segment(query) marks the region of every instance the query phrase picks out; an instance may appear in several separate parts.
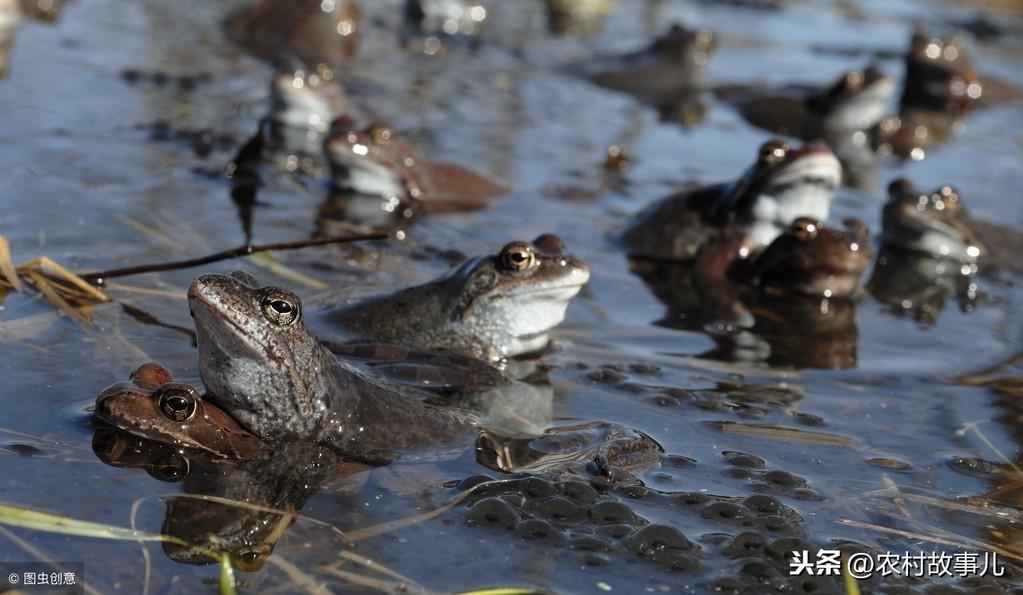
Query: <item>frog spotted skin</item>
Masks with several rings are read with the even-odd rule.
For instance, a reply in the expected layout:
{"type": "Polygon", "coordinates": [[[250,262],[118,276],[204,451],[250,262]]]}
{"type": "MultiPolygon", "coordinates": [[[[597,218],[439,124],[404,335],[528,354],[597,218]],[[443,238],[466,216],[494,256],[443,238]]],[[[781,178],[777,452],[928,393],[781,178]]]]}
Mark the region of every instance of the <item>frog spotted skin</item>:
{"type": "Polygon", "coordinates": [[[825,221],[836,191],[841,183],[842,166],[828,147],[822,143],[812,142],[794,150],[777,138],[761,145],[757,160],[744,175],[731,184],[718,184],[681,192],[660,200],[641,212],[623,233],[622,240],[631,257],[667,261],[692,260],[706,243],[737,231],[747,235],[746,248],[754,250],[767,245],[787,229],[796,218],[803,216],[825,221]]]}
{"type": "Polygon", "coordinates": [[[224,409],[244,428],[263,439],[290,437],[316,440],[337,451],[366,462],[388,462],[415,449],[450,452],[452,443],[464,442],[477,423],[470,415],[429,405],[415,398],[430,396],[371,377],[335,357],[304,324],[301,301],[289,290],[278,287],[260,287],[251,276],[241,272],[230,275],[201,275],[189,286],[189,304],[196,326],[200,376],[207,389],[207,399],[224,409]]]}
{"type": "Polygon", "coordinates": [[[146,364],[133,373],[131,383],[118,383],[105,390],[97,399],[95,412],[100,419],[132,434],[156,441],[199,450],[221,457],[236,459],[252,459],[262,452],[263,445],[259,438],[245,430],[223,410],[202,398],[196,389],[186,384],[173,382],[167,370],[155,364],[146,364]]]}
{"type": "Polygon", "coordinates": [[[943,186],[929,193],[916,189],[909,180],[900,177],[889,185],[889,198],[883,210],[883,230],[882,243],[886,246],[895,247],[925,254],[937,258],[946,258],[966,263],[976,262],[987,251],[972,227],[969,215],[962,203],[958,192],[950,186],[943,186]]]}
{"type": "Polygon", "coordinates": [[[536,351],[547,345],[550,330],[562,321],[569,302],[589,279],[589,268],[575,257],[564,254],[564,245],[556,235],[545,234],[531,242],[511,242],[495,255],[470,259],[440,279],[328,312],[327,323],[341,326],[362,338],[398,344],[417,349],[453,352],[486,360],[497,360],[536,351]]]}

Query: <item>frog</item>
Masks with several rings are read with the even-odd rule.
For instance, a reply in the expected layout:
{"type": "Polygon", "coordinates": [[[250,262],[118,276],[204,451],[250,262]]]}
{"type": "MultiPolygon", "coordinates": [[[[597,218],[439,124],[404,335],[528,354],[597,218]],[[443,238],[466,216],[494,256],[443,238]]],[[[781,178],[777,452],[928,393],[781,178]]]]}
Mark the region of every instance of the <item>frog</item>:
{"type": "Polygon", "coordinates": [[[191,385],[174,381],[167,369],[155,363],[146,363],[132,373],[130,382],[115,383],[100,394],[96,401],[95,414],[100,420],[143,438],[205,452],[217,457],[237,459],[251,459],[262,453],[263,445],[259,438],[244,429],[228,414],[214,404],[206,401],[198,390],[191,385]]]}
{"type": "Polygon", "coordinates": [[[869,242],[869,230],[859,219],[849,218],[844,221],[845,230],[827,227],[819,221],[808,217],[799,217],[792,224],[789,230],[777,238],[764,250],[752,259],[738,263],[731,274],[742,282],[756,286],[760,291],[768,294],[793,293],[822,298],[853,298],[861,291],[860,278],[873,258],[873,250],[869,242]]]}
{"type": "Polygon", "coordinates": [[[716,95],[734,104],[745,119],[754,126],[776,133],[805,140],[820,138],[830,139],[860,131],[866,131],[874,126],[886,115],[887,103],[895,90],[895,79],[872,64],[864,68],[847,71],[831,84],[822,88],[808,85],[792,84],[765,91],[763,86],[728,86],[715,89],[716,95]]]}
{"type": "Polygon", "coordinates": [[[581,75],[597,85],[637,96],[657,105],[661,105],[679,95],[700,88],[702,72],[716,45],[715,35],[708,29],[689,29],[680,23],[674,23],[668,30],[645,47],[619,55],[597,56],[580,62],[575,68],[581,75]]]}
{"type": "Polygon", "coordinates": [[[907,178],[899,178],[890,183],[888,200],[885,205],[882,217],[883,225],[882,246],[906,250],[959,264],[966,275],[978,274],[995,276],[999,273],[1023,274],[1023,266],[1017,257],[1023,249],[1023,233],[1011,226],[984,220],[973,216],[966,207],[960,191],[948,184],[942,185],[929,192],[919,190],[907,178]]]}
{"type": "Polygon", "coordinates": [[[386,121],[375,121],[361,128],[352,117],[341,117],[332,124],[330,133],[324,141],[323,150],[329,165],[331,189],[384,198],[385,211],[401,210],[401,205],[413,204],[427,213],[446,213],[480,209],[485,207],[490,199],[507,194],[511,189],[506,183],[455,164],[425,158],[386,121]]]}
{"type": "Polygon", "coordinates": [[[622,54],[591,57],[570,66],[570,70],[599,86],[629,94],[656,108],[663,120],[677,122],[688,128],[700,123],[704,117],[707,108],[700,97],[703,70],[716,46],[716,36],[708,29],[688,29],[682,24],[676,23],[645,47],[622,54]]]}
{"type": "Polygon", "coordinates": [[[890,183],[888,190],[888,199],[883,208],[882,219],[883,230],[881,242],[883,246],[921,253],[937,258],[947,259],[969,265],[976,263],[989,251],[974,228],[975,222],[968,212],[957,190],[948,184],[929,192],[918,190],[911,181],[905,178],[898,178],[890,183]]]}
{"type": "MultiPolygon", "coordinates": [[[[245,429],[268,443],[296,440],[321,444],[349,461],[381,466],[395,461],[444,460],[461,455],[482,426],[479,417],[469,410],[432,403],[433,394],[368,374],[351,363],[338,358],[320,342],[303,320],[301,300],[290,289],[274,286],[260,287],[251,274],[236,272],[230,275],[207,273],[196,278],[188,289],[189,306],[195,321],[200,377],[206,389],[206,400],[221,408],[245,429]]],[[[604,453],[622,452],[635,461],[638,450],[619,446],[604,453]]],[[[660,448],[651,438],[645,448],[660,448]]],[[[628,434],[617,431],[610,434],[618,438],[628,434]]]]}
{"type": "Polygon", "coordinates": [[[244,428],[262,439],[293,438],[317,442],[362,461],[383,464],[420,449],[427,456],[444,456],[478,426],[477,421],[466,412],[438,407],[422,402],[430,395],[368,374],[351,363],[337,358],[319,341],[303,320],[301,300],[292,291],[276,286],[260,287],[251,275],[237,271],[231,275],[209,274],[197,276],[188,289],[188,304],[195,321],[200,377],[207,390],[207,399],[222,408],[244,428]]]}
{"type": "Polygon", "coordinates": [[[930,147],[949,138],[962,128],[962,119],[975,110],[1007,101],[1014,101],[1020,98],[1021,92],[1012,85],[994,77],[982,76],[973,66],[964,40],[958,36],[943,38],[918,30],[913,32],[908,49],[904,55],[905,77],[897,115],[885,117],[873,132],[873,143],[879,152],[918,160],[924,158],[930,147]]]}
{"type": "Polygon", "coordinates": [[[569,302],[589,280],[590,270],[582,261],[565,253],[564,242],[555,234],[542,234],[531,242],[517,241],[508,243],[496,254],[469,258],[439,279],[352,304],[331,308],[321,313],[321,328],[332,327],[344,329],[354,338],[391,343],[427,351],[443,351],[493,362],[540,351],[549,344],[549,332],[562,321],[569,302]]]}
{"type": "Polygon", "coordinates": [[[268,119],[268,130],[262,132],[268,135],[267,146],[287,150],[297,150],[309,154],[320,154],[322,142],[332,122],[337,118],[351,111],[351,107],[344,88],[329,69],[309,70],[299,67],[292,69],[279,69],[272,77],[270,87],[270,113],[268,119]]]}
{"type": "Polygon", "coordinates": [[[324,67],[336,71],[357,53],[363,25],[361,8],[355,0],[263,0],[253,4],[246,4],[228,14],[223,24],[224,30],[231,41],[255,57],[274,64],[297,61],[309,69],[324,67]]]}
{"type": "Polygon", "coordinates": [[[734,182],[700,186],[683,190],[655,202],[639,213],[621,234],[620,239],[630,258],[667,262],[691,262],[705,245],[738,232],[743,238],[741,245],[730,257],[746,256],[764,247],[784,232],[797,217],[804,216],[826,221],[833,200],[842,178],[842,165],[825,143],[812,141],[793,149],[781,139],[774,138],[760,145],[755,163],[734,182]]]}
{"type": "Polygon", "coordinates": [[[844,229],[830,228],[811,218],[797,218],[786,232],[777,238],[766,248],[744,259],[722,258],[744,237],[736,231],[706,246],[694,261],[687,263],[652,263],[634,270],[669,309],[657,325],[706,332],[716,344],[715,348],[700,357],[733,361],[762,362],[771,365],[805,368],[845,368],[854,366],[858,334],[855,319],[855,302],[862,290],[860,278],[872,259],[873,251],[868,240],[869,230],[859,220],[847,220],[844,229]],[[719,250],[718,243],[729,244],[719,250]]]}

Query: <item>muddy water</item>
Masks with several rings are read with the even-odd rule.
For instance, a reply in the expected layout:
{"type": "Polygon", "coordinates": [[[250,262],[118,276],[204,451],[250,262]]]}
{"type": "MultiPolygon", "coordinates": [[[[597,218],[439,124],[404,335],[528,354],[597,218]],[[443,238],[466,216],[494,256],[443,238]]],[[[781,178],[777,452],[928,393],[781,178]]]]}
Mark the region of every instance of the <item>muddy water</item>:
{"type": "MultiPolygon", "coordinates": [[[[12,294],[0,313],[0,502],[154,532],[221,524],[223,538],[245,534],[234,517],[179,497],[186,492],[260,501],[304,516],[250,518],[259,541],[276,547],[236,551],[241,573],[243,589],[303,591],[303,575],[336,591],[373,590],[364,579],[395,580],[340,556],[350,549],[436,592],[515,584],[560,592],[671,592],[721,589],[832,591],[842,588],[833,577],[789,578],[787,550],[842,547],[847,551],[998,551],[1020,556],[1018,480],[1006,463],[1020,461],[1020,408],[1014,397],[950,381],[1020,351],[1018,278],[981,279],[983,297],[971,312],[948,302],[933,325],[923,325],[866,296],[856,305],[851,368],[835,371],[731,362],[707,333],[669,328],[663,306],[633,273],[610,238],[632,212],[686,182],[726,180],[747,165],[765,136],[708,96],[704,121],[685,131],[627,97],[592,87],[557,68],[589,53],[637,46],[675,19],[714,29],[722,41],[706,72],[710,83],[824,81],[880,52],[901,51],[915,22],[936,26],[974,16],[971,10],[925,2],[791,3],[778,12],[702,3],[619,1],[599,38],[549,38],[537,6],[522,0],[493,8],[493,43],[435,60],[403,54],[386,31],[372,31],[352,71],[358,100],[418,136],[433,154],[501,175],[517,190],[482,212],[421,220],[404,242],[358,249],[315,249],[276,255],[292,276],[286,279],[254,260],[211,265],[203,271],[248,270],[267,283],[287,284],[308,297],[333,288],[382,288],[429,279],[447,268],[443,250],[474,254],[552,230],[593,269],[593,281],[575,301],[542,363],[558,424],[604,419],[642,430],[665,447],[660,466],[613,482],[578,469],[526,480],[488,470],[468,453],[451,461],[331,474],[329,454],[300,452],[308,466],[261,462],[232,468],[139,445],[135,465],[108,466],[92,450],[95,428],[86,410],[98,392],[146,360],[158,360],[186,380],[196,380],[195,349],[180,331],[141,323],[115,303],[95,308],[92,326],[79,327],[39,300],[12,294]],[[584,201],[553,197],[551,187],[599,188],[603,150],[612,142],[627,145],[634,160],[623,184],[584,201]],[[442,510],[483,476],[501,480],[442,510]],[[438,514],[396,527],[366,529],[431,510],[438,514]],[[331,526],[358,538],[354,549],[331,526]]],[[[225,182],[217,175],[265,110],[269,69],[228,45],[217,26],[227,3],[75,1],[54,25],[28,21],[20,30],[9,77],[0,83],[2,228],[18,261],[45,255],[80,271],[196,256],[244,241],[225,182]],[[162,141],[153,131],[159,123],[223,136],[207,155],[197,154],[186,135],[162,141]],[[123,79],[124,70],[208,76],[191,89],[123,79]]],[[[900,174],[926,187],[954,183],[976,216],[1023,229],[1023,109],[1010,103],[969,116],[964,131],[917,162],[882,161],[872,190],[842,189],[832,218],[856,215],[878,230],[883,187],[900,174]]],[[[167,548],[14,529],[0,536],[0,560],[85,561],[90,585],[102,592],[140,592],[147,567],[154,592],[209,590],[218,570],[167,548]]],[[[272,175],[261,192],[253,231],[257,243],[308,237],[316,228],[323,187],[272,175]]],[[[111,286],[110,295],[167,323],[191,328],[183,292],[198,270],[129,277],[111,286]]],[[[1015,13],[991,13],[1011,34],[971,46],[980,70],[1022,86],[1020,19],[1015,13]]],[[[976,586],[988,579],[886,580],[865,583],[923,589],[931,582],[976,586]]],[[[1009,378],[1021,371],[1011,364],[993,375],[1009,378]]],[[[902,65],[890,59],[883,68],[898,77],[902,65]]],[[[806,339],[805,350],[829,348],[806,339]]]]}

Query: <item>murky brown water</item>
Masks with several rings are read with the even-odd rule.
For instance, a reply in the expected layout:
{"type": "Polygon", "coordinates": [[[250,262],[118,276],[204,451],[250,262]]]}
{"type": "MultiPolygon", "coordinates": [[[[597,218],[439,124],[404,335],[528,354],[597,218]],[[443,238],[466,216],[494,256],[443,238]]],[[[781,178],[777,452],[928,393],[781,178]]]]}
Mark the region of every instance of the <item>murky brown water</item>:
{"type": "MultiPolygon", "coordinates": [[[[558,66],[593,51],[635,47],[676,19],[714,29],[722,42],[707,69],[708,83],[826,81],[878,51],[902,51],[914,22],[937,26],[972,17],[974,10],[920,1],[842,3],[790,1],[782,11],[767,11],[712,4],[621,0],[597,39],[549,38],[538,3],[516,0],[491,11],[498,43],[433,59],[404,54],[387,32],[372,32],[352,70],[364,89],[355,96],[404,130],[417,131],[435,155],[499,174],[517,189],[484,212],[424,219],[409,231],[409,240],[367,253],[324,247],[276,255],[290,270],[331,286],[392,286],[427,280],[448,268],[436,249],[475,254],[552,230],[593,269],[593,280],[573,304],[546,357],[557,423],[605,419],[647,432],[666,448],[661,466],[606,486],[583,472],[511,481],[466,457],[439,464],[398,464],[333,480],[318,467],[296,478],[269,462],[233,469],[236,484],[221,480],[223,469],[195,459],[181,483],[181,456],[159,451],[139,455],[152,472],[106,465],[92,451],[94,427],[86,411],[98,392],[146,360],[158,360],[187,380],[197,380],[195,348],[175,330],[139,323],[115,303],[96,308],[91,327],[77,326],[40,300],[8,295],[0,312],[0,502],[156,533],[196,522],[185,492],[241,499],[249,488],[279,507],[301,508],[302,518],[285,531],[286,520],[259,518],[278,542],[262,571],[240,573],[243,589],[305,592],[303,574],[340,593],[363,588],[337,570],[394,581],[340,555],[354,550],[434,592],[512,585],[562,592],[703,592],[714,588],[841,590],[835,578],[789,579],[786,550],[836,547],[897,552],[991,550],[1021,557],[1019,477],[999,455],[1019,464],[1021,410],[1016,398],[950,381],[1021,350],[1017,278],[981,279],[985,298],[968,314],[948,303],[933,326],[923,326],[868,297],[856,304],[856,367],[842,371],[796,370],[718,361],[709,335],[655,325],[666,313],[610,239],[629,214],[686,182],[727,180],[746,166],[766,134],[745,125],[732,109],[707,97],[707,118],[691,130],[659,122],[654,111],[559,71],[558,66]],[[599,186],[603,151],[611,143],[627,144],[634,160],[623,187],[582,202],[548,196],[549,185],[599,186]],[[425,520],[383,531],[363,529],[445,506],[482,474],[504,480],[425,520]],[[820,51],[819,46],[864,49],[862,54],[820,51]],[[352,548],[330,526],[360,538],[352,548]]],[[[28,21],[19,32],[9,77],[0,82],[2,228],[17,261],[44,255],[81,271],[197,256],[243,242],[226,182],[216,176],[265,111],[270,69],[227,44],[218,25],[228,3],[74,1],[54,25],[28,21]],[[189,143],[153,140],[156,122],[225,136],[207,157],[196,156],[189,143]],[[211,76],[191,91],[121,78],[124,69],[211,76]]],[[[883,187],[900,174],[925,187],[954,183],[976,216],[1023,228],[1023,109],[1008,103],[969,116],[965,131],[918,162],[881,162],[874,190],[841,190],[832,218],[856,215],[878,230],[883,187]]],[[[90,585],[102,592],[140,592],[147,567],[152,592],[212,591],[218,568],[180,564],[154,546],[12,529],[0,535],[0,560],[85,561],[90,585]]],[[[304,238],[314,232],[323,190],[283,177],[266,179],[253,231],[257,243],[304,238]]],[[[124,278],[109,294],[170,324],[191,328],[183,292],[197,270],[124,278]]],[[[992,13],[1010,34],[970,46],[979,70],[1023,87],[1019,14],[992,13]]],[[[202,271],[248,270],[265,282],[289,285],[307,297],[319,289],[275,274],[257,262],[236,261],[208,266],[202,271]]],[[[930,582],[978,586],[982,579],[887,580],[864,583],[924,590],[930,582]]],[[[883,68],[899,76],[902,63],[890,59],[883,68]]],[[[1007,377],[1023,372],[1017,363],[996,374],[1007,377]]],[[[1015,580],[1007,577],[988,592],[1000,592],[1015,580]]]]}

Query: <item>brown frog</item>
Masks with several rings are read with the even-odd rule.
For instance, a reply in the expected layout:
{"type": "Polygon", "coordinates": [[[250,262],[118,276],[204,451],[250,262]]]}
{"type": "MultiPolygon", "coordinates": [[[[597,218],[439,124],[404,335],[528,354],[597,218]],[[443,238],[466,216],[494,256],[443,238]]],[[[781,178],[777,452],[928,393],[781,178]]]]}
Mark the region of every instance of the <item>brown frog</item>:
{"type": "Polygon", "coordinates": [[[331,171],[331,186],[336,189],[349,191],[363,195],[385,197],[393,202],[385,203],[385,209],[396,210],[404,202],[420,206],[427,212],[451,212],[484,208],[489,199],[508,193],[510,189],[503,183],[455,164],[427,159],[408,143],[387,123],[377,121],[362,129],[350,118],[344,117],[335,121],[324,143],[324,149],[331,171]]]}
{"type": "Polygon", "coordinates": [[[963,274],[1007,272],[1019,275],[1023,274],[1023,266],[1018,257],[1023,249],[1023,234],[1012,227],[975,218],[967,211],[960,194],[955,188],[946,185],[929,192],[920,191],[909,181],[903,178],[892,182],[889,188],[889,198],[884,208],[882,242],[884,246],[910,251],[961,265],[963,274]]]}
{"type": "Polygon", "coordinates": [[[800,218],[769,246],[746,261],[721,257],[743,243],[742,234],[734,234],[717,241],[728,245],[723,248],[709,243],[691,263],[658,263],[653,266],[638,266],[634,269],[659,299],[668,306],[667,314],[658,324],[674,328],[704,331],[718,346],[703,357],[733,361],[764,362],[771,365],[819,368],[845,368],[855,365],[857,333],[853,298],[860,292],[860,279],[872,256],[865,225],[850,219],[845,230],[827,228],[812,219],[800,218]]]}
{"type": "Polygon", "coordinates": [[[790,226],[797,217],[806,216],[825,221],[842,176],[841,163],[824,143],[810,142],[799,148],[791,148],[778,138],[765,143],[759,148],[757,160],[743,175],[733,182],[704,186],[674,194],[656,202],[641,212],[625,230],[621,237],[630,257],[663,261],[691,261],[706,244],[737,233],[744,237],[745,256],[767,245],[790,226]]]}
{"type": "Polygon", "coordinates": [[[95,413],[101,420],[136,435],[159,442],[168,443],[202,451],[221,457],[240,459],[254,458],[263,452],[263,445],[259,438],[244,429],[229,415],[215,405],[206,401],[194,387],[173,381],[169,372],[154,362],[139,367],[132,375],[130,383],[117,383],[105,390],[97,399],[95,413]]]}
{"type": "Polygon", "coordinates": [[[1004,82],[991,77],[982,77],[972,65],[963,39],[959,37],[939,38],[917,31],[912,36],[909,49],[905,56],[905,78],[897,116],[888,117],[881,121],[875,133],[875,142],[880,152],[921,160],[929,147],[944,140],[956,132],[963,117],[975,109],[1020,98],[1019,90],[1004,82]]]}
{"type": "Polygon", "coordinates": [[[274,63],[285,62],[296,59],[306,66],[314,69],[321,65],[334,70],[357,52],[362,25],[362,13],[356,0],[263,0],[254,4],[245,5],[228,15],[223,26],[230,40],[256,57],[274,63]]]}
{"type": "Polygon", "coordinates": [[[830,228],[811,218],[800,217],[794,221],[790,229],[776,239],[758,256],[735,267],[733,276],[745,283],[750,284],[769,294],[794,293],[823,298],[847,298],[855,296],[860,290],[860,278],[874,256],[869,241],[869,232],[866,226],[856,219],[846,219],[845,230],[830,228]]]}

